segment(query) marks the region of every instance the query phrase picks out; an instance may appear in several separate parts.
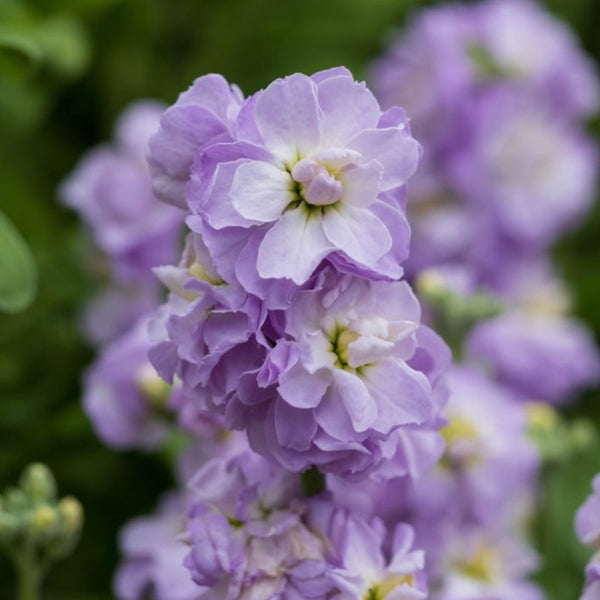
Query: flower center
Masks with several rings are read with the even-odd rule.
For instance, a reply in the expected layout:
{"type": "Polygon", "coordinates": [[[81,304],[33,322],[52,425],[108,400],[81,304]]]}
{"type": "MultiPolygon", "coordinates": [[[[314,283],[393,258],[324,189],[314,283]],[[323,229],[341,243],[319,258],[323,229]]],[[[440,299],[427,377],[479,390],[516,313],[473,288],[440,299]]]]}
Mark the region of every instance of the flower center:
{"type": "Polygon", "coordinates": [[[489,583],[493,582],[495,577],[497,561],[497,552],[490,546],[482,544],[477,549],[468,561],[458,565],[458,569],[467,576],[473,579],[489,583]]]}
{"type": "Polygon", "coordinates": [[[390,575],[383,581],[374,585],[368,590],[364,600],[384,600],[394,589],[403,584],[407,584],[412,587],[415,583],[414,575],[406,575],[402,576],[398,575],[390,575]]]}
{"type": "Polygon", "coordinates": [[[335,332],[331,339],[332,351],[337,356],[336,366],[343,369],[349,367],[350,358],[348,348],[349,344],[361,337],[357,332],[344,328],[335,332]]]}
{"type": "Polygon", "coordinates": [[[303,158],[295,164],[291,171],[292,178],[300,184],[300,195],[308,204],[316,206],[324,206],[336,203],[341,198],[343,191],[342,183],[324,166],[315,160],[310,158],[303,158]]]}
{"type": "Polygon", "coordinates": [[[136,379],[137,387],[151,407],[162,411],[166,406],[167,400],[171,390],[171,386],[160,377],[149,363],[145,363],[138,371],[136,379]]]}

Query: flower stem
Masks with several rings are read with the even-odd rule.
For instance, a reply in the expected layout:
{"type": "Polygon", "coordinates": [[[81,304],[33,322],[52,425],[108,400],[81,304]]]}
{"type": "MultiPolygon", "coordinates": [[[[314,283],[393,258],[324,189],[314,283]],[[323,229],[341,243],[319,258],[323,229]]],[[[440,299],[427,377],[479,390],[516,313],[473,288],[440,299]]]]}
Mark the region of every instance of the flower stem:
{"type": "Polygon", "coordinates": [[[325,490],[325,477],[314,464],[311,468],[301,474],[302,488],[305,495],[309,497],[319,494],[325,490]]]}
{"type": "Polygon", "coordinates": [[[18,593],[17,600],[40,600],[40,586],[41,574],[36,563],[35,551],[31,544],[26,543],[23,547],[21,552],[16,561],[18,593]]]}

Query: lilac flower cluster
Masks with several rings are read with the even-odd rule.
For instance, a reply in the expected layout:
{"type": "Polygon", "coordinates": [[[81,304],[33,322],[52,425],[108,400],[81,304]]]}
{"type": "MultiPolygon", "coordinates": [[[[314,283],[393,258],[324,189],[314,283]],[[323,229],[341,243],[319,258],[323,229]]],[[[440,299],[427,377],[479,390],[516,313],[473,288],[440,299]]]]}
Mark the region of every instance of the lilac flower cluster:
{"type": "Polygon", "coordinates": [[[410,233],[404,213],[405,182],[415,169],[421,152],[402,109],[393,108],[383,113],[370,91],[341,68],[306,76],[298,74],[278,81],[242,102],[238,92],[216,76],[200,77],[163,116],[158,133],[151,139],[149,158],[158,192],[188,211],[187,223],[191,230],[179,266],[158,268],[157,274],[172,292],[161,319],[163,338],[151,351],[152,362],[167,381],[181,380],[186,401],[195,407],[224,417],[227,427],[246,431],[252,448],[297,473],[317,464],[322,470],[355,477],[377,469],[387,457],[402,452],[396,430],[435,427],[438,404],[434,397],[441,364],[449,360],[444,344],[420,324],[420,307],[408,284],[400,281],[410,233]],[[167,164],[175,147],[184,149],[175,166],[167,164]],[[216,97],[227,110],[217,115],[211,103],[216,97]],[[187,186],[181,186],[187,168],[187,186]]]}
{"type": "MultiPolygon", "coordinates": [[[[169,292],[161,307],[149,283],[151,313],[134,323],[125,303],[98,313],[97,321],[129,319],[126,332],[106,346],[86,378],[85,406],[102,440],[117,448],[159,446],[168,430],[184,431],[189,443],[175,461],[179,489],[162,502],[157,514],[130,522],[120,537],[124,560],[115,577],[115,593],[121,600],[482,600],[542,600],[543,592],[528,579],[539,563],[524,526],[535,505],[540,454],[528,435],[540,401],[559,405],[599,376],[600,360],[586,327],[568,316],[569,297],[546,255],[549,245],[586,212],[596,175],[595,152],[579,123],[594,110],[599,94],[595,76],[567,30],[533,5],[519,0],[488,0],[478,5],[449,6],[425,11],[373,71],[379,100],[344,68],[282,78],[248,98],[218,74],[200,77],[146,130],[123,119],[116,137],[136,140],[136,148],[121,141],[114,151],[115,176],[94,160],[64,186],[66,200],[80,209],[112,265],[115,281],[147,281],[149,266],[169,292]],[[188,230],[179,261],[174,260],[176,233],[184,220],[188,230]],[[431,302],[423,308],[410,285],[414,281],[431,302]],[[154,222],[164,224],[165,244],[156,241],[154,222]],[[454,366],[450,350],[436,331],[446,334],[457,352],[454,366]],[[534,29],[541,45],[532,53],[527,41],[534,29]],[[124,210],[126,188],[139,212],[124,210]],[[119,175],[133,160],[137,174],[119,175]],[[131,272],[136,263],[146,274],[138,280],[131,272]],[[145,147],[149,170],[139,161],[145,147]]],[[[583,508],[579,519],[583,540],[591,542],[592,508],[583,508]]]]}
{"type": "MultiPolygon", "coordinates": [[[[600,364],[592,339],[582,325],[567,316],[568,302],[561,303],[552,297],[559,284],[546,256],[549,246],[584,217],[596,194],[598,150],[582,128],[582,120],[597,110],[600,98],[600,85],[590,60],[581,52],[568,28],[529,0],[488,0],[472,5],[447,5],[417,14],[408,30],[372,68],[373,85],[383,105],[402,104],[412,117],[411,125],[424,149],[425,161],[414,179],[408,205],[414,243],[406,267],[413,278],[429,267],[442,271],[444,279],[455,280],[458,270],[463,293],[485,289],[499,298],[505,308],[502,315],[476,329],[467,344],[471,355],[484,361],[498,379],[519,391],[523,398],[561,404],[598,379],[600,364]]],[[[566,292],[557,290],[561,300],[566,292]]]]}
{"type": "MultiPolygon", "coordinates": [[[[429,323],[452,341],[459,360],[448,375],[449,399],[441,414],[448,422],[441,432],[447,446],[435,470],[398,488],[403,500],[389,507],[391,522],[399,517],[414,525],[418,545],[427,553],[430,597],[436,600],[466,600],[484,598],[542,598],[541,590],[526,580],[538,563],[523,526],[534,507],[540,458],[527,433],[541,408],[532,401],[559,405],[573,399],[578,391],[600,380],[600,360],[594,341],[584,325],[568,315],[571,301],[547,254],[552,243],[583,218],[593,199],[597,177],[597,150],[582,128],[582,120],[597,110],[600,86],[592,67],[565,26],[527,0],[487,0],[473,5],[447,5],[421,12],[371,70],[373,87],[384,107],[401,102],[411,117],[411,128],[423,146],[424,161],[410,184],[407,208],[414,238],[406,270],[432,304],[427,311],[429,323]],[[473,317],[483,304],[485,311],[473,317]]],[[[394,493],[383,488],[381,500],[394,493]]]]}

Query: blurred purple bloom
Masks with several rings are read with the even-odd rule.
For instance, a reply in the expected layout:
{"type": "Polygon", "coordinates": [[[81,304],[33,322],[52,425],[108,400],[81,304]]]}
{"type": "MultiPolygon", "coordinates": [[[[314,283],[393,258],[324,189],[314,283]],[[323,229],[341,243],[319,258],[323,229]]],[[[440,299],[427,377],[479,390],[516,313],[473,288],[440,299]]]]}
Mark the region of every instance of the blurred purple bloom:
{"type": "Polygon", "coordinates": [[[463,527],[442,526],[443,534],[441,542],[437,540],[434,552],[427,554],[428,560],[435,554],[435,564],[428,563],[428,570],[432,573],[431,586],[434,590],[429,597],[433,600],[516,600],[543,600],[545,596],[540,588],[526,579],[538,565],[537,556],[514,531],[501,526],[487,531],[478,527],[463,527]]]}
{"type": "Polygon", "coordinates": [[[594,199],[597,170],[597,152],[591,141],[540,98],[529,92],[507,86],[498,86],[470,101],[465,98],[465,111],[462,123],[464,140],[448,158],[451,182],[457,192],[472,204],[467,210],[480,211],[488,223],[485,233],[498,239],[496,253],[501,254],[503,240],[521,246],[546,246],[582,218],[594,199]]]}
{"type": "Polygon", "coordinates": [[[577,513],[575,523],[577,535],[581,542],[589,546],[596,548],[600,543],[600,475],[596,475],[592,483],[593,492],[579,509],[577,513]]]}
{"type": "Polygon", "coordinates": [[[414,500],[422,519],[488,523],[497,522],[512,511],[516,504],[526,502],[536,488],[539,459],[533,444],[528,440],[525,408],[515,402],[512,394],[491,381],[470,366],[456,366],[448,372],[447,379],[450,395],[444,413],[448,421],[441,432],[446,442],[445,452],[436,470],[414,481],[414,500]]]}
{"type": "Polygon", "coordinates": [[[386,528],[380,520],[374,518],[371,523],[355,517],[346,511],[338,510],[332,515],[329,538],[341,560],[343,566],[331,569],[329,576],[340,590],[340,594],[332,596],[337,600],[362,600],[369,598],[396,600],[422,600],[427,598],[424,569],[425,559],[423,551],[413,549],[414,533],[411,527],[405,524],[398,524],[393,532],[390,556],[389,560],[384,556],[383,545],[386,535],[386,528]]]}
{"type": "Polygon", "coordinates": [[[212,460],[202,467],[189,484],[195,497],[189,509],[188,536],[191,547],[185,562],[194,580],[206,594],[202,598],[230,600],[257,600],[267,598],[307,599],[312,598],[324,600],[332,587],[326,576],[328,549],[325,540],[308,523],[307,505],[302,499],[299,476],[282,470],[275,463],[251,453],[246,453],[229,460],[212,460]]]}
{"type": "Polygon", "coordinates": [[[565,23],[557,19],[535,2],[523,0],[488,0],[477,7],[479,22],[479,47],[485,50],[496,69],[507,78],[525,82],[535,88],[540,97],[546,97],[554,104],[557,111],[563,113],[568,117],[588,117],[597,110],[600,98],[600,85],[592,62],[583,52],[575,36],[565,23]]]}
{"type": "Polygon", "coordinates": [[[593,548],[595,552],[587,566],[585,572],[585,586],[580,600],[596,600],[600,595],[600,555],[598,551],[600,550],[600,475],[596,475],[593,480],[592,484],[593,492],[585,501],[576,514],[575,527],[577,535],[581,542],[593,548]]]}
{"type": "Polygon", "coordinates": [[[592,61],[586,57],[569,28],[536,3],[523,0],[489,0],[470,5],[451,4],[423,11],[411,22],[405,34],[392,44],[387,54],[375,64],[372,72],[373,88],[384,106],[398,104],[405,107],[412,118],[418,138],[435,136],[435,130],[466,97],[485,87],[501,81],[528,86],[537,96],[547,98],[557,111],[569,118],[589,117],[598,108],[600,87],[592,61]]]}
{"type": "Polygon", "coordinates": [[[148,353],[151,343],[147,331],[147,320],[142,318],[128,333],[107,345],[85,375],[83,405],[97,434],[107,445],[120,449],[138,447],[153,448],[161,442],[168,430],[168,421],[171,411],[169,404],[170,388],[158,375],[148,360],[148,353]]]}
{"type": "Polygon", "coordinates": [[[540,400],[556,404],[567,402],[575,393],[600,380],[600,362],[597,350],[589,332],[583,325],[573,319],[557,316],[516,312],[510,312],[478,325],[472,330],[467,341],[467,351],[474,361],[483,362],[498,380],[512,388],[524,400],[540,400]]]}
{"type": "Polygon", "coordinates": [[[184,503],[182,498],[172,494],[164,498],[156,514],[151,516],[136,518],[124,527],[120,535],[120,547],[124,558],[114,578],[114,592],[118,600],[142,600],[150,597],[154,600],[199,600],[201,594],[183,565],[183,561],[188,549],[178,536],[183,530],[184,503]]]}
{"type": "Polygon", "coordinates": [[[115,131],[116,142],[110,146],[102,146],[87,153],[73,172],[60,188],[60,194],[65,204],[76,210],[88,226],[97,245],[108,257],[115,275],[120,280],[129,284],[133,282],[154,285],[151,267],[172,262],[176,256],[184,214],[162,203],[153,196],[149,175],[144,156],[146,146],[150,137],[158,127],[159,119],[164,108],[161,104],[150,101],[143,101],[130,106],[120,118],[115,131]]]}
{"type": "Polygon", "coordinates": [[[150,290],[143,286],[129,286],[113,285],[104,290],[87,304],[80,319],[82,330],[87,340],[93,345],[99,347],[108,344],[127,332],[138,320],[154,311],[159,301],[159,295],[158,290],[150,290]]]}

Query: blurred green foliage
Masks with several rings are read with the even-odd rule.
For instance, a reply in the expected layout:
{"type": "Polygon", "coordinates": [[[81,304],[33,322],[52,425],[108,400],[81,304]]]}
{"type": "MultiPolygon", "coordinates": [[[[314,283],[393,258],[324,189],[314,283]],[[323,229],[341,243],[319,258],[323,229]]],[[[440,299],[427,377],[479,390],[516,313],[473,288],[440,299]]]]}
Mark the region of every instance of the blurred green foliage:
{"type": "MultiPolygon", "coordinates": [[[[39,293],[31,308],[20,314],[0,317],[0,489],[13,481],[26,463],[41,459],[53,469],[60,486],[80,499],[86,510],[86,524],[80,548],[69,561],[58,566],[48,579],[47,600],[110,599],[110,578],[117,560],[116,537],[119,526],[132,516],[151,509],[161,491],[170,485],[169,468],[158,458],[134,453],[116,454],[104,448],[94,437],[79,404],[81,373],[93,355],[78,333],[77,316],[84,302],[94,293],[94,284],[83,270],[81,257],[86,244],[76,217],[57,203],[56,188],[86,148],[110,137],[115,118],[127,103],[141,97],[154,97],[170,103],[197,75],[219,71],[249,94],[275,78],[296,71],[308,72],[344,63],[361,79],[370,60],[382,50],[391,30],[403,26],[410,11],[432,3],[413,0],[29,0],[0,0],[0,208],[21,232],[32,251],[39,273],[39,293]]],[[[587,551],[576,544],[572,524],[574,510],[588,493],[591,475],[600,469],[597,438],[547,465],[541,511],[535,524],[540,550],[547,557],[539,577],[549,591],[549,600],[573,600],[580,588],[587,551]]],[[[596,209],[582,229],[558,247],[556,256],[575,293],[577,313],[600,335],[600,281],[598,277],[600,210],[596,209]]],[[[547,0],[546,5],[573,25],[590,55],[600,58],[600,10],[596,0],[547,0]]],[[[600,407],[597,390],[569,410],[568,418],[585,417],[599,427],[600,407]]],[[[0,598],[12,598],[10,567],[0,563],[0,598]]]]}

